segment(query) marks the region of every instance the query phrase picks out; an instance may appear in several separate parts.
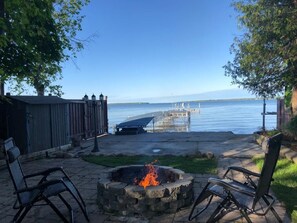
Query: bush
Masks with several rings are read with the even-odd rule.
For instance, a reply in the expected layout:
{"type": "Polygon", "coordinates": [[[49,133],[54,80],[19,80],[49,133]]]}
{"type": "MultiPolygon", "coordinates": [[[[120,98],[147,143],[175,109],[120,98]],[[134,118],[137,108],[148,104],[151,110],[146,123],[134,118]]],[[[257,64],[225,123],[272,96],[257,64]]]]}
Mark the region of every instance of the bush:
{"type": "Polygon", "coordinates": [[[259,131],[254,132],[254,134],[258,135],[262,135],[266,137],[270,137],[275,135],[280,132],[280,130],[274,129],[271,130],[259,131]]]}
{"type": "Polygon", "coordinates": [[[297,136],[297,116],[294,116],[287,125],[286,129],[290,135],[291,134],[296,140],[297,136]]]}
{"type": "Polygon", "coordinates": [[[278,130],[267,130],[269,131],[265,131],[265,133],[262,134],[269,137],[271,137],[275,135],[281,131],[278,130]]]}

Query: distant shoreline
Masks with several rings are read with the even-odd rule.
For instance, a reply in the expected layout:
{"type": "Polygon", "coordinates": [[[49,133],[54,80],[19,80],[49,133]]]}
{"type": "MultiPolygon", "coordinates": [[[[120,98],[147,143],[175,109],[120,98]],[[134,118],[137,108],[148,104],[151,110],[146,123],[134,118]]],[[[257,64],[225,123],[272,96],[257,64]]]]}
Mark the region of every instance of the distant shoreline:
{"type": "MultiPolygon", "coordinates": [[[[184,101],[168,102],[131,102],[113,103],[109,103],[109,105],[123,105],[132,104],[130,105],[137,104],[169,104],[180,103],[201,102],[210,102],[227,101],[240,101],[257,100],[263,100],[263,98],[236,98],[232,99],[213,99],[195,100],[184,101]]],[[[268,100],[276,100],[276,98],[268,98],[270,99],[265,99],[268,100]]]]}

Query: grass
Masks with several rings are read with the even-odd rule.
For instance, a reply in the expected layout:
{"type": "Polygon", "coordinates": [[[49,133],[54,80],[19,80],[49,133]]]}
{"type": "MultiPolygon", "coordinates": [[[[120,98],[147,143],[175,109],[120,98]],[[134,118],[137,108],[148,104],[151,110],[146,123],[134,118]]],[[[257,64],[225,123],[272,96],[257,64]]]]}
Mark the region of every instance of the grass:
{"type": "Polygon", "coordinates": [[[85,161],[109,167],[114,167],[124,165],[143,164],[147,164],[153,162],[157,159],[156,165],[170,166],[171,167],[183,170],[183,171],[188,173],[209,174],[217,174],[217,159],[199,158],[192,156],[147,156],[143,155],[131,156],[118,155],[112,156],[96,156],[90,155],[83,158],[85,161]]]}
{"type": "MultiPolygon", "coordinates": [[[[277,163],[277,165],[273,176],[274,180],[272,183],[272,189],[275,194],[276,194],[277,198],[285,204],[288,212],[291,216],[292,222],[297,223],[297,164],[294,163],[286,159],[280,159],[277,163]]],[[[262,168],[264,162],[263,157],[255,157],[253,160],[260,169],[262,168]]]]}

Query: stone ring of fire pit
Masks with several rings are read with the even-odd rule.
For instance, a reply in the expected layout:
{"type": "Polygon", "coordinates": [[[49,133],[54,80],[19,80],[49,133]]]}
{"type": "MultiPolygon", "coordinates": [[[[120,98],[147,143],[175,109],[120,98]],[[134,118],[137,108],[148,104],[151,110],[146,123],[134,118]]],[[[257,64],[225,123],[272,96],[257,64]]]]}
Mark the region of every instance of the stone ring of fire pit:
{"type": "Polygon", "coordinates": [[[157,214],[174,213],[183,207],[189,206],[192,202],[194,197],[193,184],[193,177],[180,170],[164,166],[153,166],[157,169],[158,175],[158,180],[161,184],[157,186],[149,186],[145,188],[134,184],[136,178],[140,178],[144,176],[145,165],[132,165],[130,166],[122,166],[112,169],[101,177],[98,182],[97,188],[98,192],[98,205],[105,211],[127,216],[140,215],[147,217],[153,216],[157,214]]]}

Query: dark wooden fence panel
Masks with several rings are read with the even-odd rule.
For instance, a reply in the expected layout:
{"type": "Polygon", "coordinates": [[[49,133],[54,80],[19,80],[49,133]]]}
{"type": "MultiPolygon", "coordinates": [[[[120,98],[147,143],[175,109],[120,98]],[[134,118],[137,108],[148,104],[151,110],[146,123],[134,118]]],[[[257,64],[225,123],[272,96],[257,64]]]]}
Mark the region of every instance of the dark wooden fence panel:
{"type": "Polygon", "coordinates": [[[285,107],[284,99],[278,99],[277,102],[277,129],[281,130],[286,127],[286,126],[290,120],[292,118],[290,109],[286,108],[285,107]]]}
{"type": "Polygon", "coordinates": [[[68,108],[69,116],[68,114],[69,120],[69,133],[70,137],[72,137],[83,136],[85,127],[84,126],[84,109],[85,103],[83,102],[71,102],[68,104],[68,108]]]}
{"type": "Polygon", "coordinates": [[[107,101],[106,99],[102,101],[98,100],[94,102],[90,100],[84,101],[70,101],[69,105],[69,129],[71,138],[75,138],[79,137],[85,139],[91,138],[95,136],[95,124],[97,129],[96,135],[100,135],[108,132],[107,109],[107,101]]]}
{"type": "Polygon", "coordinates": [[[86,121],[85,137],[86,139],[89,138],[93,137],[95,132],[94,123],[94,110],[92,106],[92,102],[90,101],[86,101],[85,112],[85,123],[86,121]]]}
{"type": "Polygon", "coordinates": [[[104,122],[105,122],[104,126],[105,130],[104,130],[107,134],[108,132],[108,124],[109,126],[108,121],[108,109],[107,98],[106,96],[104,103],[104,122]]]}

